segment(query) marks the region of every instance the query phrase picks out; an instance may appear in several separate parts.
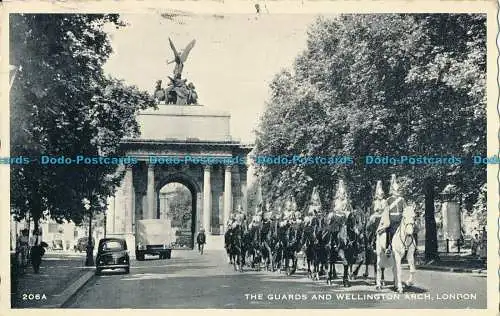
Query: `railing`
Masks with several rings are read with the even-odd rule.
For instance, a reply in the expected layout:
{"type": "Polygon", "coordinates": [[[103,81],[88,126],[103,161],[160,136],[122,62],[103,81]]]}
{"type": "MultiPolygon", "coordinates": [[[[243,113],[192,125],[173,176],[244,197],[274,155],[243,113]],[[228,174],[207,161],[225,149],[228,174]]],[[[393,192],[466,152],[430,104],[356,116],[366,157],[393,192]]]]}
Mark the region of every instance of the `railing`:
{"type": "MultiPolygon", "coordinates": [[[[472,238],[466,238],[461,240],[459,239],[437,239],[438,247],[438,253],[456,254],[465,253],[472,253],[472,238]]],[[[416,242],[419,249],[425,249],[425,239],[420,239],[416,242]]],[[[479,248],[483,245],[479,245],[478,250],[479,252],[479,248]]]]}

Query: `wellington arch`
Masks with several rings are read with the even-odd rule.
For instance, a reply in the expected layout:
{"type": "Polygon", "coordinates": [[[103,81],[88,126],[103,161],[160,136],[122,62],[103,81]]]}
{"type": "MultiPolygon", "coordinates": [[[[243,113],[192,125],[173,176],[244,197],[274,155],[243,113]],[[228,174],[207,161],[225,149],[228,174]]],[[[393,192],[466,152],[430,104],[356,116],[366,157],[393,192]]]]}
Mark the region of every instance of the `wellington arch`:
{"type": "Polygon", "coordinates": [[[108,202],[106,232],[108,237],[124,237],[131,248],[135,246],[135,225],[137,220],[159,218],[160,198],[160,189],[166,185],[175,182],[183,184],[191,192],[192,202],[192,228],[194,233],[203,227],[209,235],[218,235],[223,233],[225,224],[232,210],[240,207],[246,212],[247,165],[241,161],[249,161],[246,158],[252,147],[232,138],[230,134],[230,113],[215,111],[200,105],[170,105],[160,104],[157,110],[149,109],[139,113],[138,118],[141,134],[138,138],[123,140],[121,144],[125,156],[136,158],[137,163],[121,167],[125,169],[125,175],[120,186],[108,202]],[[203,160],[209,158],[217,159],[217,162],[203,160]],[[178,158],[181,163],[174,163],[174,158],[178,158]],[[233,162],[239,158],[240,163],[233,162]]]}

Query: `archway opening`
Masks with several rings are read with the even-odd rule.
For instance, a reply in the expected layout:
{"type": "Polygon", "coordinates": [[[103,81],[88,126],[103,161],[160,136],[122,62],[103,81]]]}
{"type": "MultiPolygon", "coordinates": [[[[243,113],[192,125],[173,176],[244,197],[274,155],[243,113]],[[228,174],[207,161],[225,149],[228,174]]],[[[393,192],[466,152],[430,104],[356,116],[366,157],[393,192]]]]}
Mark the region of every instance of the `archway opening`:
{"type": "Polygon", "coordinates": [[[171,182],[166,184],[159,190],[158,202],[158,218],[163,219],[169,219],[171,223],[171,227],[175,240],[172,249],[193,249],[194,245],[194,241],[196,217],[196,196],[192,189],[180,182],[171,182]]]}

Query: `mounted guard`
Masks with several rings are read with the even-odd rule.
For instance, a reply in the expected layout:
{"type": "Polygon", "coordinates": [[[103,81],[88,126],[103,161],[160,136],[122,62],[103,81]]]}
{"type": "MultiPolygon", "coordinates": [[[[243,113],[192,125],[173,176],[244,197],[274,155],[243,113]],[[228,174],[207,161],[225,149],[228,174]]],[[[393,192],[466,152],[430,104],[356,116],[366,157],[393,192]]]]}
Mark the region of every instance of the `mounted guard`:
{"type": "Polygon", "coordinates": [[[401,221],[403,212],[405,205],[405,201],[400,192],[400,188],[396,180],[396,175],[392,174],[391,178],[390,191],[390,196],[387,200],[385,209],[382,213],[379,225],[377,230],[378,236],[386,232],[386,255],[390,256],[392,251],[391,241],[394,234],[401,221]]]}

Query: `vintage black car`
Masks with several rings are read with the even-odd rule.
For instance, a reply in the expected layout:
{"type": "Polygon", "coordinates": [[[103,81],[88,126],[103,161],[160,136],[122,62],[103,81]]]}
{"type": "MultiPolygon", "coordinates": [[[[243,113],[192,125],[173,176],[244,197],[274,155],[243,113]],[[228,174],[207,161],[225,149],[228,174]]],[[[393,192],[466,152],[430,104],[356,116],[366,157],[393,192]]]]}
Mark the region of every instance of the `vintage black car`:
{"type": "Polygon", "coordinates": [[[116,269],[124,269],[127,274],[129,273],[130,269],[130,262],[129,253],[127,249],[127,244],[124,239],[116,238],[104,238],[99,241],[98,250],[96,258],[96,273],[97,275],[101,274],[102,270],[109,269],[115,270],[116,269]]]}

